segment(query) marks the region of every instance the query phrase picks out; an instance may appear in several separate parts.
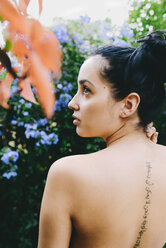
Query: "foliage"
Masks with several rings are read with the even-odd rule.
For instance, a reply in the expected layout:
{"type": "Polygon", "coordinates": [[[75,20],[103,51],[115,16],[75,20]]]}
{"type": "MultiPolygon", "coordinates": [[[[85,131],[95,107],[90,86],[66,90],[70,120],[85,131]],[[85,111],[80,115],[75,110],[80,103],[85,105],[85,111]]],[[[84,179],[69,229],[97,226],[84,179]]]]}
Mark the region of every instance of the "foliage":
{"type": "MultiPolygon", "coordinates": [[[[89,153],[96,151],[105,146],[104,142],[98,138],[80,138],[75,132],[75,128],[72,123],[72,111],[68,110],[67,105],[70,100],[77,90],[77,77],[79,69],[85,58],[97,47],[103,44],[114,44],[124,46],[128,46],[132,39],[133,33],[126,23],[121,27],[112,28],[110,20],[92,22],[88,16],[82,16],[78,20],[72,21],[57,20],[51,29],[59,40],[63,54],[62,74],[59,80],[56,79],[54,74],[51,74],[55,89],[57,99],[54,116],[51,120],[47,120],[40,106],[23,99],[18,90],[19,80],[15,79],[12,83],[11,88],[10,109],[0,109],[0,175],[1,211],[0,215],[1,223],[0,227],[1,237],[0,247],[10,248],[11,247],[26,248],[37,247],[38,226],[38,222],[41,199],[48,170],[51,164],[56,160],[62,157],[74,154],[89,153]]],[[[36,99],[36,91],[33,87],[33,92],[36,99]]],[[[0,76],[5,78],[5,71],[0,76]]]]}
{"type": "MultiPolygon", "coordinates": [[[[96,151],[105,146],[104,142],[98,138],[81,138],[76,135],[72,117],[72,111],[68,110],[67,105],[70,100],[77,90],[77,77],[79,69],[85,58],[96,47],[102,44],[113,44],[117,41],[119,45],[127,46],[132,33],[127,25],[113,30],[110,20],[91,22],[89,17],[85,16],[78,20],[65,22],[64,20],[59,19],[51,29],[59,40],[63,54],[62,75],[58,81],[53,73],[51,74],[55,89],[57,100],[56,102],[55,113],[52,120],[47,120],[40,106],[23,99],[18,90],[19,80],[15,79],[12,83],[11,88],[10,109],[0,109],[0,163],[1,161],[0,173],[1,177],[0,182],[1,204],[1,223],[0,227],[1,235],[1,239],[0,248],[3,247],[7,248],[11,247],[26,248],[37,247],[38,222],[41,199],[48,170],[51,164],[58,158],[73,154],[88,153],[96,151]]],[[[3,78],[6,72],[3,72],[0,76],[3,78]]],[[[36,92],[33,88],[33,92],[36,98],[36,92]]]]}
{"type": "MultiPolygon", "coordinates": [[[[130,4],[129,19],[130,26],[133,31],[134,35],[134,40],[136,40],[142,36],[152,31],[159,30],[166,30],[166,0],[130,0],[130,4]]],[[[159,132],[159,143],[166,145],[166,97],[165,100],[162,113],[159,119],[155,121],[155,125],[157,129],[159,132]]],[[[134,42],[131,43],[135,46],[139,45],[134,42]]],[[[166,83],[165,85],[165,90],[166,88],[166,83]]]]}
{"type": "Polygon", "coordinates": [[[129,18],[130,26],[133,30],[134,32],[134,36],[137,40],[137,38],[146,34],[149,32],[157,30],[165,30],[166,28],[166,0],[130,0],[130,5],[129,18]]]}
{"type": "MultiPolygon", "coordinates": [[[[5,36],[5,44],[3,48],[1,43],[0,51],[1,73],[5,72],[6,69],[8,73],[5,79],[1,78],[0,87],[0,105],[5,108],[9,108],[8,101],[11,95],[10,89],[13,79],[18,79],[20,93],[24,98],[33,102],[37,103],[32,91],[31,85],[37,89],[37,95],[43,109],[47,117],[52,118],[53,114],[55,102],[55,94],[51,93],[54,91],[52,82],[49,74],[49,70],[53,72],[59,73],[61,59],[61,55],[58,42],[54,33],[46,29],[36,20],[28,16],[27,9],[30,0],[20,0],[18,3],[14,0],[1,0],[0,9],[0,13],[1,21],[4,22],[5,36]],[[13,55],[17,57],[19,64],[19,68],[14,68],[9,55],[13,55]],[[46,52],[48,56],[45,56],[46,52]],[[49,101],[46,101],[48,97],[49,101]]],[[[39,0],[39,13],[42,9],[42,0],[39,0]]]]}

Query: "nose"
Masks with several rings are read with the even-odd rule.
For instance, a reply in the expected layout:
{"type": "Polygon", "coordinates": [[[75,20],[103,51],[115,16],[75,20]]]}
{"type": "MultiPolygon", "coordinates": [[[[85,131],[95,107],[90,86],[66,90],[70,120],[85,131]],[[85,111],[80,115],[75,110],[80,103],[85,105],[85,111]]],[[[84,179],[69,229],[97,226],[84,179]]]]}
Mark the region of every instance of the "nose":
{"type": "Polygon", "coordinates": [[[77,102],[76,101],[76,97],[75,96],[77,95],[75,95],[68,104],[68,108],[71,109],[75,110],[79,110],[79,106],[77,102]]]}

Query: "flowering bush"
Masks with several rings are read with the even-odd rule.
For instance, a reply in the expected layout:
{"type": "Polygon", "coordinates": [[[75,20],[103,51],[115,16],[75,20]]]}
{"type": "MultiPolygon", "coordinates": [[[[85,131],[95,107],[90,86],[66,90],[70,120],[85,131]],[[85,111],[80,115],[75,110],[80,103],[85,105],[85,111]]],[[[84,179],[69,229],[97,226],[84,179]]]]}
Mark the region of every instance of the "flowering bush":
{"type": "MultiPolygon", "coordinates": [[[[135,39],[135,40],[151,31],[160,30],[166,30],[166,1],[164,0],[130,0],[130,6],[129,17],[130,27],[133,31],[133,35],[135,39]]],[[[159,143],[164,144],[166,145],[166,98],[164,103],[163,110],[163,111],[160,117],[155,123],[156,128],[159,132],[159,143]]],[[[135,46],[139,45],[134,42],[131,43],[135,46]]],[[[165,85],[165,90],[166,88],[166,83],[165,85]]]]}
{"type": "Polygon", "coordinates": [[[5,171],[2,175],[3,178],[11,179],[9,178],[13,177],[17,176],[17,171],[16,173],[18,166],[14,163],[18,160],[19,156],[19,153],[17,151],[13,151],[9,148],[5,149],[4,147],[4,153],[2,153],[1,160],[3,164],[1,167],[1,169],[4,168],[5,170],[5,171]],[[9,171],[6,171],[6,167],[8,166],[9,167],[9,171]]]}
{"type": "MultiPolygon", "coordinates": [[[[38,220],[41,198],[47,173],[50,166],[57,159],[66,155],[93,152],[104,146],[104,142],[97,138],[93,139],[81,138],[75,134],[75,128],[72,123],[72,112],[67,107],[68,103],[77,90],[77,77],[79,69],[85,58],[88,55],[98,46],[104,44],[113,44],[127,46],[129,45],[129,41],[132,37],[132,32],[127,25],[117,28],[112,28],[110,20],[92,22],[88,16],[81,16],[79,20],[65,21],[61,19],[57,19],[54,26],[50,28],[55,34],[60,43],[63,54],[62,74],[60,79],[56,80],[54,74],[51,75],[54,82],[54,86],[57,100],[56,99],[55,113],[52,120],[47,120],[40,106],[23,99],[19,93],[19,83],[16,78],[11,85],[11,97],[9,101],[11,109],[0,109],[0,173],[1,177],[0,184],[0,189],[3,193],[2,201],[3,213],[0,217],[2,225],[1,234],[2,238],[0,247],[16,247],[20,248],[31,247],[36,247],[38,227],[38,220]],[[6,223],[10,223],[10,225],[6,227],[6,223]],[[10,199],[7,193],[10,192],[10,199]]],[[[5,78],[5,71],[0,76],[5,78]]],[[[33,92],[35,96],[37,92],[33,88],[33,92]]]]}
{"type": "Polygon", "coordinates": [[[0,184],[1,202],[2,209],[0,218],[1,220],[1,240],[0,247],[11,248],[9,247],[28,248],[37,247],[38,225],[38,219],[41,200],[46,177],[50,165],[57,159],[68,155],[92,152],[104,147],[104,142],[98,138],[80,138],[75,132],[75,128],[72,123],[72,112],[67,107],[68,103],[77,90],[77,76],[81,65],[86,57],[97,47],[103,44],[113,44],[123,46],[128,46],[132,40],[133,33],[126,23],[121,27],[112,27],[110,20],[92,22],[88,16],[82,16],[77,20],[65,21],[61,19],[57,19],[54,26],[49,29],[55,32],[56,36],[60,43],[63,53],[63,61],[61,78],[57,80],[51,74],[53,80],[57,99],[55,109],[55,113],[52,120],[47,120],[40,106],[29,102],[21,97],[18,90],[18,81],[16,80],[12,83],[10,103],[11,108],[7,110],[0,108],[0,173],[1,177],[0,184]]]}
{"type": "Polygon", "coordinates": [[[166,4],[165,0],[143,0],[145,1],[139,0],[130,0],[130,12],[129,10],[130,16],[129,18],[130,22],[130,26],[134,32],[135,37],[138,38],[138,37],[146,34],[154,30],[162,30],[166,29],[166,4]]]}

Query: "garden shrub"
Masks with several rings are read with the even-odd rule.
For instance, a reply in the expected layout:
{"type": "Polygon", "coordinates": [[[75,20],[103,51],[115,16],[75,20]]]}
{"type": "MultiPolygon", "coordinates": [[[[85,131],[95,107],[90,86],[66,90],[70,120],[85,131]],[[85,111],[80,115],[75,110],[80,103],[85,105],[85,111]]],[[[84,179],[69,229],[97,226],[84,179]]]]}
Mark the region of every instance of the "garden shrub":
{"type": "MultiPolygon", "coordinates": [[[[130,26],[133,31],[133,36],[135,41],[136,40],[140,37],[147,34],[148,33],[157,30],[166,30],[166,0],[130,0],[130,4],[129,19],[130,26]]],[[[165,145],[166,145],[166,97],[165,100],[162,113],[159,118],[155,121],[155,125],[157,129],[159,132],[159,138],[158,143],[165,145]]],[[[132,45],[137,46],[138,46],[138,43],[132,42],[132,45]]],[[[165,90],[166,88],[166,83],[165,85],[165,90]]]]}
{"type": "MultiPolygon", "coordinates": [[[[50,28],[56,35],[61,45],[63,56],[62,73],[61,78],[57,80],[53,74],[52,78],[54,82],[57,100],[53,119],[48,121],[45,117],[43,112],[40,106],[31,103],[20,97],[18,90],[18,83],[16,79],[11,86],[12,96],[9,101],[11,108],[7,110],[0,108],[0,176],[0,192],[1,196],[0,203],[1,207],[0,218],[0,231],[1,235],[0,248],[9,248],[13,247],[22,248],[28,248],[37,247],[39,213],[42,196],[48,170],[52,163],[56,160],[62,157],[74,154],[90,153],[96,151],[105,147],[105,143],[99,138],[81,138],[75,132],[75,127],[72,122],[72,111],[67,108],[68,103],[77,90],[77,78],[80,67],[86,57],[97,47],[103,44],[112,44],[124,46],[128,46],[132,40],[133,33],[126,23],[121,27],[112,27],[110,20],[100,21],[96,21],[92,22],[88,16],[82,16],[78,20],[68,21],[61,19],[57,19],[54,26],[50,28]]],[[[164,119],[160,119],[160,123],[164,123],[164,119]]]]}

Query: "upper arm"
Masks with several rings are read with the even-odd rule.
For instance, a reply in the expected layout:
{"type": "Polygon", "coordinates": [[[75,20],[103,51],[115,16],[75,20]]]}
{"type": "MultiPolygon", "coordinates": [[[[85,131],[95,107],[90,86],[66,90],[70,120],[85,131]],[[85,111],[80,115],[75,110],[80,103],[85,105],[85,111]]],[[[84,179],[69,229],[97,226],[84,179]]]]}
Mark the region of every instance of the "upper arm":
{"type": "Polygon", "coordinates": [[[70,240],[72,231],[71,214],[72,204],[71,198],[72,186],[72,178],[69,172],[65,171],[65,167],[63,166],[63,162],[59,160],[53,164],[49,171],[45,188],[42,201],[41,207],[39,229],[39,237],[38,248],[54,248],[52,247],[61,248],[65,248],[69,247],[70,240]]]}

